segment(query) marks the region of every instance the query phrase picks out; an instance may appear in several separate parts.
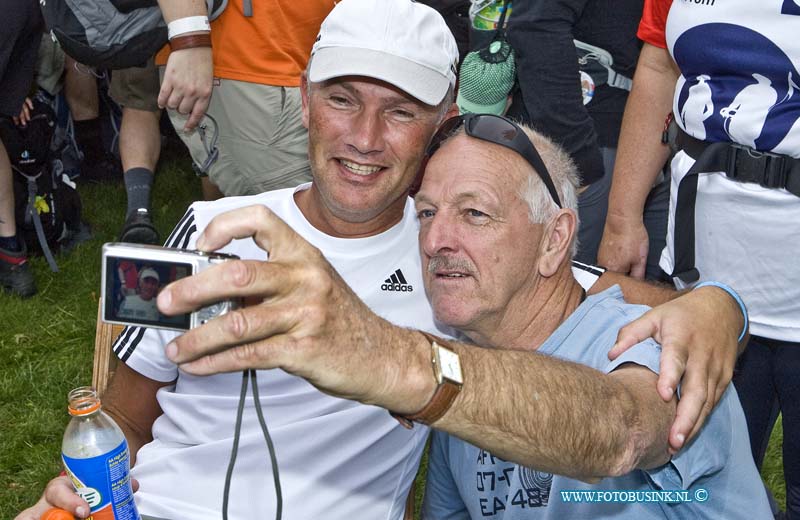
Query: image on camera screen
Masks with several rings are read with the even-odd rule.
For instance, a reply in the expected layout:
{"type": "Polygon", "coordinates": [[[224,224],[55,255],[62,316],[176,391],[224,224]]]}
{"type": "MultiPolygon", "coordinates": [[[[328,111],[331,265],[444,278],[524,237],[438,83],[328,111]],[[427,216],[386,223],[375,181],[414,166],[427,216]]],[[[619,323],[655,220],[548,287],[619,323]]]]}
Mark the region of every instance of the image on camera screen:
{"type": "Polygon", "coordinates": [[[172,282],[192,274],[192,265],[187,263],[167,262],[127,258],[109,257],[106,266],[106,301],[104,305],[104,320],[148,326],[156,326],[186,330],[190,329],[190,314],[167,316],[159,312],[156,303],[157,296],[161,289],[172,282]]]}

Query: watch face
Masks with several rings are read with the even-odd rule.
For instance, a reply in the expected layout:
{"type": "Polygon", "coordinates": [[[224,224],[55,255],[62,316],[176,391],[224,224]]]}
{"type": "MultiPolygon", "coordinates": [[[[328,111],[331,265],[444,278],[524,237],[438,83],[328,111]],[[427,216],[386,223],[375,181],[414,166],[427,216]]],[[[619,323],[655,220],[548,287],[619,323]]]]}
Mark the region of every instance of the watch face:
{"type": "Polygon", "coordinates": [[[442,377],[459,384],[463,384],[463,378],[461,369],[459,356],[454,352],[437,345],[438,358],[440,365],[442,377]]]}

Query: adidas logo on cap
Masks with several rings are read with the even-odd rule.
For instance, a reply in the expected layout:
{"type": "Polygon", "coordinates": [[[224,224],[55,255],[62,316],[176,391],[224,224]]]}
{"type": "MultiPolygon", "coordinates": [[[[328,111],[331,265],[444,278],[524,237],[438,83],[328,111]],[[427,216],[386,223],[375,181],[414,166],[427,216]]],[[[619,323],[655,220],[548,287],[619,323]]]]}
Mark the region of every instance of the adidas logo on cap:
{"type": "Polygon", "coordinates": [[[412,292],[413,290],[413,286],[407,283],[407,281],[399,268],[380,286],[383,291],[412,292]]]}

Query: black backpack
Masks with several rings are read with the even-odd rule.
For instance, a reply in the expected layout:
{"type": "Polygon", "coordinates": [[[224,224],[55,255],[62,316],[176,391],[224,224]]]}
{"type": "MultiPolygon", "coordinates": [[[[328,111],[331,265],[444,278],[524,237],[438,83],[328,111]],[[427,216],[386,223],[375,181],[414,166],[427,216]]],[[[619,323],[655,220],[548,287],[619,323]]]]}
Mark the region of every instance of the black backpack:
{"type": "MultiPolygon", "coordinates": [[[[167,28],[156,0],[40,0],[46,25],[53,39],[58,41],[64,52],[80,63],[103,69],[121,69],[144,65],[168,41],[167,28]]],[[[227,0],[207,0],[209,20],[216,18],[227,7],[227,0]]]]}
{"type": "Polygon", "coordinates": [[[25,127],[17,127],[10,118],[0,118],[0,136],[7,150],[14,173],[15,215],[19,235],[24,241],[30,253],[42,252],[55,273],[58,269],[52,253],[73,244],[79,236],[88,234],[87,227],[81,221],[82,204],[75,185],[64,172],[63,164],[50,148],[56,123],[52,107],[38,99],[34,99],[34,107],[31,113],[31,119],[25,127]]]}

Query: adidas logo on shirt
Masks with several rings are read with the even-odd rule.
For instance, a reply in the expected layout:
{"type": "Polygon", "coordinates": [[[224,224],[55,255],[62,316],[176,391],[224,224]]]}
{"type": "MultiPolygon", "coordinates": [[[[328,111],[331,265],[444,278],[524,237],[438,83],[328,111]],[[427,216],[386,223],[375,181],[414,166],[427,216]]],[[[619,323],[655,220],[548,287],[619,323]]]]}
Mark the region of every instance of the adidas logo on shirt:
{"type": "Polygon", "coordinates": [[[399,268],[380,286],[383,291],[413,292],[413,286],[407,283],[407,281],[399,268]]]}

